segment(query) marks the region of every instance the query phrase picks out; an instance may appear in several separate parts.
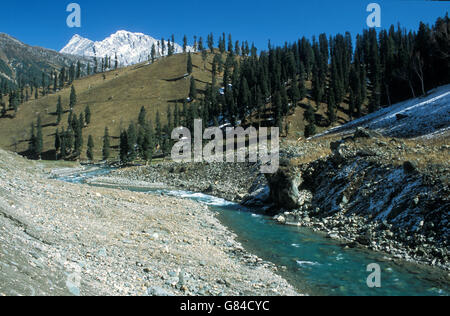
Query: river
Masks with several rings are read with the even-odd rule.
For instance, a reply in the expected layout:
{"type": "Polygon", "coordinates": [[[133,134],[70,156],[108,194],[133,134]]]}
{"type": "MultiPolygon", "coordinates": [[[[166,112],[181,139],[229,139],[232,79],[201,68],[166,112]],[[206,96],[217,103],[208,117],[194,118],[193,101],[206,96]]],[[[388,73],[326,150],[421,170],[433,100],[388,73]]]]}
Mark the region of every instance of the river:
{"type": "MultiPolygon", "coordinates": [[[[257,210],[245,208],[237,204],[215,197],[204,194],[177,190],[124,188],[133,191],[144,192],[150,194],[161,194],[194,200],[207,205],[219,214],[218,216],[222,223],[239,236],[239,240],[247,250],[257,255],[261,258],[276,264],[279,268],[280,274],[302,293],[307,293],[311,295],[361,296],[448,296],[450,292],[450,285],[448,281],[448,274],[440,269],[398,261],[393,261],[383,254],[361,249],[345,249],[337,242],[328,239],[323,235],[306,228],[279,225],[269,217],[260,214],[257,210]],[[367,279],[372,272],[367,272],[367,266],[373,263],[379,264],[381,271],[381,288],[370,288],[367,284],[367,279]]],[[[112,170],[108,168],[89,169],[74,174],[58,177],[57,179],[73,183],[85,183],[87,179],[107,174],[112,170]]]]}

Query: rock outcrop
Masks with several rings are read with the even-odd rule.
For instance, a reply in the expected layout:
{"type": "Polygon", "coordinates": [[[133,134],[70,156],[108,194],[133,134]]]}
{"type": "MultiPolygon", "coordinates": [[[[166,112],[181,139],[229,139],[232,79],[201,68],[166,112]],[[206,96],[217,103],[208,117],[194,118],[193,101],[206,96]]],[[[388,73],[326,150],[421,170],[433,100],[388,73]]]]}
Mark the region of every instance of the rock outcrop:
{"type": "Polygon", "coordinates": [[[296,166],[285,163],[277,173],[268,177],[271,201],[276,204],[279,214],[276,218],[280,223],[294,224],[308,227],[327,232],[330,238],[343,240],[350,246],[364,246],[375,250],[384,251],[408,260],[424,262],[449,268],[450,207],[449,168],[448,162],[429,164],[419,167],[422,151],[445,157],[445,153],[435,148],[419,149],[394,139],[388,140],[376,133],[363,129],[358,129],[352,137],[347,137],[331,144],[332,154],[312,162],[296,166]],[[420,157],[414,162],[410,157],[420,157]]]}

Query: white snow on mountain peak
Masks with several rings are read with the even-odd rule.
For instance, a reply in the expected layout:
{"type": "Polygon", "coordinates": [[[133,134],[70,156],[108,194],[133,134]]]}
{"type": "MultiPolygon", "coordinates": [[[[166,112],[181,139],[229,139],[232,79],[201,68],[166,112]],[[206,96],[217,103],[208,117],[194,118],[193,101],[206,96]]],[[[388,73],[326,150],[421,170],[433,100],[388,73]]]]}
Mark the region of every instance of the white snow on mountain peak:
{"type": "MultiPolygon", "coordinates": [[[[162,45],[161,41],[142,33],[134,33],[123,30],[119,30],[102,41],[93,41],[78,35],[74,35],[67,45],[60,51],[62,53],[87,57],[94,57],[101,58],[108,56],[114,59],[116,54],[118,59],[119,65],[123,66],[127,66],[139,63],[148,60],[151,53],[152,46],[154,45],[158,56],[167,55],[167,47],[168,41],[164,41],[166,49],[162,53],[162,45]]],[[[181,46],[175,43],[175,53],[181,53],[183,50],[181,46]]],[[[191,51],[190,46],[187,51],[191,51]]]]}

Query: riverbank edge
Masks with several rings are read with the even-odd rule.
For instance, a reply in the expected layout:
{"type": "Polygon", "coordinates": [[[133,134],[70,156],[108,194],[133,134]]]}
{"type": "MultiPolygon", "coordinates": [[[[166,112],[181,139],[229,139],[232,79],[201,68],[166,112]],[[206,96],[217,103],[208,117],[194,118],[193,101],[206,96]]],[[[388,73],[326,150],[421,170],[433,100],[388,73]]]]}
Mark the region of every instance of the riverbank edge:
{"type": "MultiPolygon", "coordinates": [[[[271,262],[265,261],[247,250],[242,245],[237,235],[233,232],[225,225],[221,223],[216,213],[208,207],[203,206],[205,211],[211,214],[217,222],[217,224],[223,226],[227,235],[233,236],[228,241],[232,254],[229,258],[239,264],[249,265],[253,269],[263,269],[265,275],[270,282],[275,282],[276,288],[283,288],[283,293],[278,294],[274,291],[271,295],[307,296],[309,294],[300,293],[300,289],[296,288],[277,271],[281,269],[271,262]]],[[[114,177],[106,176],[93,177],[85,181],[86,185],[94,187],[103,188],[125,192],[127,188],[138,189],[143,191],[157,189],[175,190],[176,188],[172,186],[168,186],[161,183],[150,183],[139,181],[131,181],[124,178],[114,177]]],[[[91,166],[85,164],[80,168],[74,169],[73,173],[66,169],[51,169],[47,170],[47,176],[56,181],[62,181],[57,179],[59,175],[66,177],[85,172],[91,166]]],[[[167,197],[169,198],[183,201],[186,199],[175,197],[167,197]]],[[[225,237],[221,235],[215,237],[219,241],[225,237]]],[[[202,207],[202,203],[190,201],[190,203],[195,203],[202,207]]],[[[227,287],[231,285],[226,282],[223,284],[227,287]]],[[[92,165],[95,169],[99,165],[92,165]]],[[[211,241],[214,237],[208,236],[211,241]]],[[[268,295],[266,290],[264,295],[268,295]]],[[[260,295],[255,292],[254,295],[260,295]]],[[[104,165],[99,167],[106,167],[104,165]]]]}
{"type": "MultiPolygon", "coordinates": [[[[273,204],[264,204],[265,202],[260,205],[262,210],[260,213],[265,214],[269,216],[280,225],[284,225],[307,228],[314,232],[323,234],[327,237],[341,244],[343,248],[357,248],[376,252],[384,255],[396,262],[403,262],[407,264],[413,264],[420,266],[434,268],[446,272],[450,271],[450,266],[432,265],[433,261],[417,260],[409,256],[408,250],[404,247],[400,247],[396,250],[400,252],[405,252],[407,256],[402,255],[396,257],[391,253],[362,244],[356,244],[351,242],[343,236],[336,234],[332,234],[333,227],[322,226],[311,227],[312,221],[307,223],[297,219],[290,221],[285,219],[294,213],[281,210],[268,214],[264,212],[276,209],[273,204]]],[[[256,174],[256,168],[247,165],[248,170],[255,173],[253,179],[243,187],[239,181],[234,180],[238,177],[233,173],[233,167],[227,167],[231,176],[225,180],[233,182],[229,187],[234,189],[227,191],[215,190],[212,192],[209,188],[217,186],[217,182],[205,176],[202,181],[204,182],[203,187],[208,188],[202,190],[195,184],[190,181],[176,181],[166,176],[166,172],[159,172],[157,176],[166,186],[173,189],[182,190],[213,195],[239,204],[249,197],[244,194],[236,195],[236,192],[246,192],[249,196],[253,195],[253,199],[257,194],[259,189],[264,188],[266,184],[263,176],[256,174]],[[236,196],[236,198],[230,199],[231,196],[236,196]]],[[[143,169],[148,168],[148,167],[131,167],[114,170],[107,178],[120,178],[124,179],[133,174],[138,176],[133,180],[125,180],[131,183],[138,180],[143,169]]],[[[163,169],[171,169],[180,164],[169,162],[164,163],[160,163],[153,167],[151,172],[155,172],[159,167],[163,169]]],[[[204,169],[209,171],[211,164],[196,164],[195,168],[197,171],[204,166],[204,169]]],[[[204,175],[209,173],[204,170],[204,175]]],[[[182,164],[180,168],[186,168],[182,164]]],[[[317,222],[321,221],[318,218],[317,222]]]]}

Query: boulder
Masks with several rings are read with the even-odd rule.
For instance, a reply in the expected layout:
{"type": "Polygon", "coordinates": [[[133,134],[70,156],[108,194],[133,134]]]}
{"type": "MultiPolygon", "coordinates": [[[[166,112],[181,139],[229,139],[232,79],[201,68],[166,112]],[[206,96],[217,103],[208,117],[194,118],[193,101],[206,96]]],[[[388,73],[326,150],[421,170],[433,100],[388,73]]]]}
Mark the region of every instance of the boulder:
{"type": "Polygon", "coordinates": [[[159,287],[152,287],[147,289],[147,294],[150,296],[164,297],[165,296],[173,296],[173,295],[164,289],[159,287]]]}
{"type": "Polygon", "coordinates": [[[241,205],[249,207],[261,207],[267,204],[270,198],[270,188],[267,186],[261,186],[254,191],[250,193],[242,199],[241,205]]]}
{"type": "Polygon", "coordinates": [[[382,136],[379,132],[373,131],[362,127],[358,127],[355,132],[353,137],[355,138],[353,139],[362,138],[377,138],[382,136]]]}
{"type": "Polygon", "coordinates": [[[270,198],[277,207],[282,208],[288,210],[292,210],[297,208],[301,205],[299,187],[303,181],[300,172],[296,167],[285,165],[280,167],[278,171],[274,174],[267,174],[266,177],[269,185],[270,191],[270,198]]]}
{"type": "Polygon", "coordinates": [[[404,161],[403,168],[406,173],[413,173],[417,171],[417,167],[416,164],[410,161],[406,161],[405,163],[404,161]]]}

